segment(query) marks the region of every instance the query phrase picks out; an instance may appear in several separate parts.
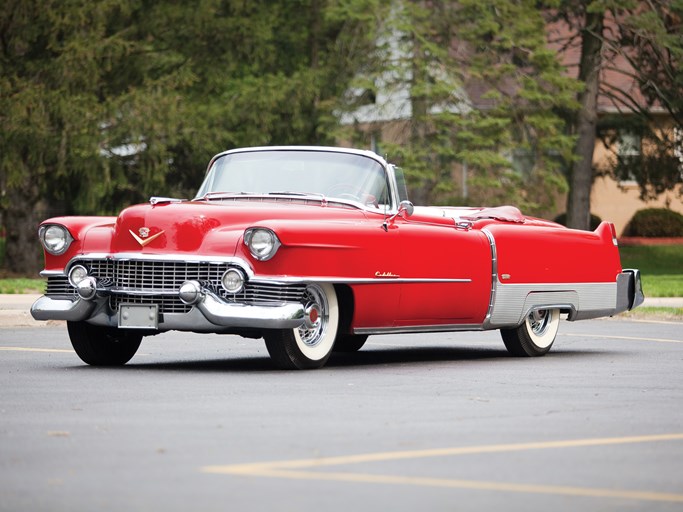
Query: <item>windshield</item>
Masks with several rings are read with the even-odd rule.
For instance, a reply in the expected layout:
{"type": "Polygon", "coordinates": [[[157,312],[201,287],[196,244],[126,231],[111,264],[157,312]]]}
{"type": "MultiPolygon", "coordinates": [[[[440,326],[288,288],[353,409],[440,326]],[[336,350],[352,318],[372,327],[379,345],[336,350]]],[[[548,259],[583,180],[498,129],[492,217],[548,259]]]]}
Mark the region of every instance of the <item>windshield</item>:
{"type": "Polygon", "coordinates": [[[282,194],[287,195],[317,195],[329,199],[333,198],[361,203],[366,206],[378,208],[390,207],[390,195],[385,169],[380,163],[366,156],[356,154],[328,151],[281,150],[230,153],[218,158],[211,167],[196,197],[204,197],[220,193],[242,195],[282,194]]]}

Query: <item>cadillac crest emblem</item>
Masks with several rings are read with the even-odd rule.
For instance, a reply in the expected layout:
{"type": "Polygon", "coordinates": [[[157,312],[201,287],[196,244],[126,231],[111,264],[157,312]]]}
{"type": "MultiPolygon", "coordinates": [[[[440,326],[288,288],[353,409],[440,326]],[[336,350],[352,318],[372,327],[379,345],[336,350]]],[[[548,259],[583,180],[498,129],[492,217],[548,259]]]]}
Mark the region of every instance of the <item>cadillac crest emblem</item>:
{"type": "Polygon", "coordinates": [[[131,230],[129,230],[130,233],[137,242],[143,247],[144,247],[160,236],[165,232],[162,230],[155,234],[150,237],[150,228],[146,227],[142,227],[138,230],[138,234],[137,234],[131,230]]]}

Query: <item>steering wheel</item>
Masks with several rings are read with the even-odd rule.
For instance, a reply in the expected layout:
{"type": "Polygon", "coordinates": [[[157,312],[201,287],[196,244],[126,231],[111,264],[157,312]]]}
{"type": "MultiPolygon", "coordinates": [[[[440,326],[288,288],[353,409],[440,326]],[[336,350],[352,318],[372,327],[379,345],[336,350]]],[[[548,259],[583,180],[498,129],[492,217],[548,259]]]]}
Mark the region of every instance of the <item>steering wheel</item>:
{"type": "Polygon", "coordinates": [[[327,196],[338,197],[336,198],[344,199],[344,198],[362,202],[362,196],[366,195],[359,187],[353,184],[347,183],[339,183],[330,188],[328,192],[327,196]]]}

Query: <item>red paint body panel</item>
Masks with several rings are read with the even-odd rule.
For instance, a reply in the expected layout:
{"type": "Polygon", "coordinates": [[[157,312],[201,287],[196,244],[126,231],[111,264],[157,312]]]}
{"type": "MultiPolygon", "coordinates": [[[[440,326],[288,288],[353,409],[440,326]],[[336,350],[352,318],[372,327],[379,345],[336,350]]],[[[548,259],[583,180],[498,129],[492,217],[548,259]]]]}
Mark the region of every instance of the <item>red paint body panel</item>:
{"type": "MultiPolygon", "coordinates": [[[[75,255],[85,252],[94,252],[91,248],[85,249],[84,245],[87,239],[87,235],[94,229],[103,229],[108,230],[116,221],[116,217],[94,216],[76,216],[72,217],[57,217],[46,220],[40,225],[55,224],[61,225],[67,228],[74,240],[67,252],[59,256],[55,256],[45,253],[45,271],[61,271],[75,255]]],[[[104,244],[108,246],[111,241],[111,235],[107,235],[104,244]]]]}
{"type": "Polygon", "coordinates": [[[496,240],[499,279],[506,283],[601,283],[614,282],[618,273],[622,271],[618,248],[613,242],[609,223],[604,222],[596,232],[571,230],[560,226],[543,226],[533,227],[517,224],[489,224],[487,228],[496,240]]]}

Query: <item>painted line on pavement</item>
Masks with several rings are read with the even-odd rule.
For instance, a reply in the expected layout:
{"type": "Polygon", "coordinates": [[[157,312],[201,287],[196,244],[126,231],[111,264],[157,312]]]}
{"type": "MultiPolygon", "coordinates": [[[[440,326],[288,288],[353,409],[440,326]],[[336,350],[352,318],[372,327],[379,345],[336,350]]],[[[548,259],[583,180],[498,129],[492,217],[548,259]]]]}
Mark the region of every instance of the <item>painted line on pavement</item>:
{"type": "Polygon", "coordinates": [[[73,353],[73,350],[59,349],[45,349],[39,348],[17,347],[0,347],[0,351],[10,351],[33,352],[44,352],[67,353],[73,353]]]}
{"type": "Polygon", "coordinates": [[[683,340],[680,340],[661,338],[633,337],[627,336],[603,335],[593,334],[560,333],[559,336],[580,337],[588,338],[611,339],[623,340],[632,341],[645,341],[649,342],[672,343],[683,343],[683,340]]]}
{"type": "Polygon", "coordinates": [[[200,469],[204,473],[303,480],[319,480],[364,483],[378,483],[510,492],[612,498],[648,501],[683,502],[683,494],[642,491],[512,483],[454,479],[449,479],[358,473],[354,472],[322,472],[305,470],[332,466],[461,455],[514,452],[533,450],[589,447],[683,440],[683,432],[670,434],[570,440],[528,443],[490,445],[407,451],[383,452],[335,457],[216,466],[205,466],[200,469]]]}

